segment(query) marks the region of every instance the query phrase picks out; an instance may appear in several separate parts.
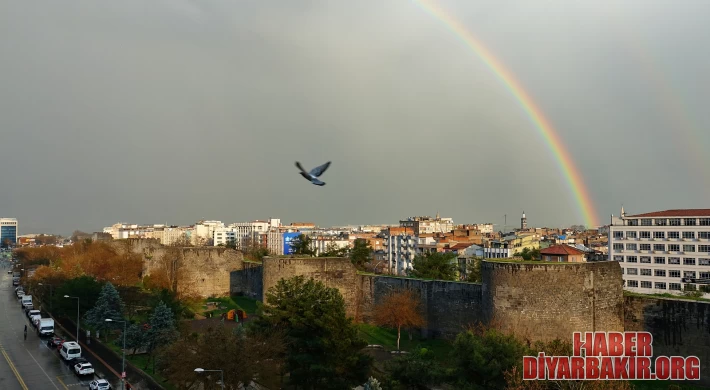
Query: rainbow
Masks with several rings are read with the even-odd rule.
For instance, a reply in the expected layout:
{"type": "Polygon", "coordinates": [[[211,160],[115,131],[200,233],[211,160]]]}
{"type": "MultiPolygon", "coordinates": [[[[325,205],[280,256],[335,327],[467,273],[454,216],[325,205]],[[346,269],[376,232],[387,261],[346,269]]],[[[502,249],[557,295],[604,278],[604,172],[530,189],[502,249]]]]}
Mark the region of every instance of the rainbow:
{"type": "Polygon", "coordinates": [[[469,46],[473,51],[499,78],[517,100],[531,120],[552,153],[580,210],[581,216],[588,228],[595,228],[599,226],[596,211],[581,174],[555,130],[521,85],[513,76],[474,35],[452,16],[429,0],[412,0],[424,10],[443,23],[469,46]]]}

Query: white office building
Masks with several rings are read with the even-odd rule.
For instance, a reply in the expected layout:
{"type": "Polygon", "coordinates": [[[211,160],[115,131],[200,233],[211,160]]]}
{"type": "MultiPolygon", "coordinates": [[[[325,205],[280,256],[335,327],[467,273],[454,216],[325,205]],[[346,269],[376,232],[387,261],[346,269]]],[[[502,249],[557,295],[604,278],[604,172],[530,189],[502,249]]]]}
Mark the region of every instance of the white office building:
{"type": "Polygon", "coordinates": [[[624,288],[629,291],[648,294],[661,294],[665,293],[680,294],[688,287],[697,289],[703,281],[694,279],[710,279],[710,209],[695,209],[671,210],[633,215],[626,215],[622,207],[620,217],[612,216],[609,231],[609,260],[619,261],[623,270],[624,288]],[[684,283],[684,279],[692,279],[690,283],[684,283]]]}
{"type": "Polygon", "coordinates": [[[406,276],[408,270],[412,270],[412,263],[417,253],[418,238],[412,234],[398,232],[391,235],[386,233],[384,243],[385,254],[388,265],[388,271],[390,274],[406,276]]]}

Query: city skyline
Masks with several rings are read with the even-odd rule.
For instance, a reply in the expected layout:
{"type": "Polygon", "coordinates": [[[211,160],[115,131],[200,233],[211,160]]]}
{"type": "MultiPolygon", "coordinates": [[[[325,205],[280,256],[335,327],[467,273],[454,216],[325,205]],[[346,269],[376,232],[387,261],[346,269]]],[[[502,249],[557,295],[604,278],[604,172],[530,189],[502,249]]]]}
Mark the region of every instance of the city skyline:
{"type": "Polygon", "coordinates": [[[628,212],[705,207],[710,180],[706,171],[710,116],[703,106],[708,94],[710,55],[700,48],[709,45],[708,3],[582,1],[573,4],[559,0],[547,5],[502,3],[362,2],[325,7],[314,4],[195,4],[180,1],[147,5],[133,1],[93,5],[9,3],[0,19],[9,30],[0,43],[7,54],[0,78],[0,126],[3,130],[0,158],[3,193],[2,215],[17,217],[22,231],[66,234],[75,229],[98,229],[108,221],[165,221],[184,225],[207,217],[223,220],[249,220],[274,214],[286,221],[312,220],[320,225],[379,224],[434,209],[459,221],[503,223],[504,214],[515,221],[525,209],[530,226],[567,227],[596,221],[603,225],[624,203],[628,212]],[[294,160],[309,166],[332,160],[326,187],[309,186],[293,169],[294,160]]]}

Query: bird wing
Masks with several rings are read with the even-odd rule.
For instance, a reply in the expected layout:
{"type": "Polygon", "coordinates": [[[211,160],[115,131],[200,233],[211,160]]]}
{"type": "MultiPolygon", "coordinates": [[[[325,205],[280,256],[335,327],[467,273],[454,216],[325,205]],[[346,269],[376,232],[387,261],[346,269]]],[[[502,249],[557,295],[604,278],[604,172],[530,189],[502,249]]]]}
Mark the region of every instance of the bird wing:
{"type": "Polygon", "coordinates": [[[327,183],[321,181],[317,179],[311,179],[311,181],[314,185],[323,186],[327,183]]]}
{"type": "Polygon", "coordinates": [[[324,173],[331,163],[330,161],[322,165],[312,169],[310,172],[311,175],[315,177],[319,177],[320,176],[324,173]]]}
{"type": "Polygon", "coordinates": [[[299,168],[300,171],[304,173],[306,173],[308,172],[304,169],[303,168],[299,162],[296,162],[295,164],[297,168],[299,168]]]}

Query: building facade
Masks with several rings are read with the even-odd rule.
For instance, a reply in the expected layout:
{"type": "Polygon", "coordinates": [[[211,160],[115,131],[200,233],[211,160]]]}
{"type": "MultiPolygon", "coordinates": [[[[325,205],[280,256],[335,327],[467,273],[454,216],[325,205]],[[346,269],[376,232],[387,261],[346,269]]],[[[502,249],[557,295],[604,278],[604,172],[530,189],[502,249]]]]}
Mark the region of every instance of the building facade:
{"type": "Polygon", "coordinates": [[[710,278],[710,209],[698,209],[670,210],[633,215],[626,215],[622,208],[620,218],[612,216],[609,231],[609,248],[608,259],[618,261],[622,268],[625,290],[648,294],[661,294],[665,293],[678,294],[685,290],[699,289],[696,283],[683,283],[683,278],[700,279],[710,278]]]}
{"type": "Polygon", "coordinates": [[[0,218],[0,245],[5,246],[7,242],[12,245],[17,245],[18,229],[18,220],[15,218],[0,218]]]}

